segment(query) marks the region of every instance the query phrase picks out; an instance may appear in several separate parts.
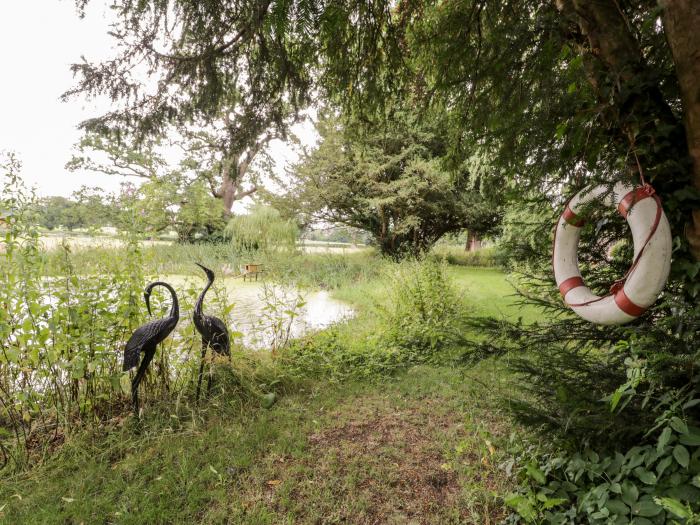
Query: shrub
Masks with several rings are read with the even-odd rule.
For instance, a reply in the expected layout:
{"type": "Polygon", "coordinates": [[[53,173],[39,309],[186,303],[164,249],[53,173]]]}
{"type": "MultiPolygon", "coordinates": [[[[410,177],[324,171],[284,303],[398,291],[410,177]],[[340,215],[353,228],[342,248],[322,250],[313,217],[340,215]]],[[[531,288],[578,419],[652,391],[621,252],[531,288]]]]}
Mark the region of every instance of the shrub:
{"type": "Polygon", "coordinates": [[[457,344],[462,340],[464,311],[458,293],[446,273],[445,265],[432,259],[402,263],[390,278],[390,297],[389,304],[385,312],[385,326],[381,340],[383,347],[399,349],[404,355],[405,361],[420,362],[431,360],[440,351],[457,344]]]}
{"type": "Polygon", "coordinates": [[[557,525],[580,523],[603,524],[629,524],[700,523],[700,428],[690,426],[680,417],[671,414],[700,405],[700,397],[694,397],[694,393],[683,397],[657,421],[654,431],[660,430],[656,443],[633,447],[623,452],[617,451],[601,454],[588,447],[581,452],[546,455],[539,461],[530,459],[521,470],[524,488],[518,493],[508,496],[504,501],[516,511],[509,522],[543,523],[557,525]]]}

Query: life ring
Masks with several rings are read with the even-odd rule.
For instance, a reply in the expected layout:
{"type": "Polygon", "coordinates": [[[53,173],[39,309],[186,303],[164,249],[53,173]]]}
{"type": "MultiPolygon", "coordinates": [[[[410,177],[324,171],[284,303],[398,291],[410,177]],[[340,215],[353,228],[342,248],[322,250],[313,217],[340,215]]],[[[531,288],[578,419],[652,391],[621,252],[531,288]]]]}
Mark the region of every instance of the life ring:
{"type": "Polygon", "coordinates": [[[556,226],[553,251],[553,267],[557,285],[566,304],[581,317],[593,323],[604,325],[617,325],[629,322],[643,314],[645,310],[655,302],[666,283],[671,265],[672,240],[669,222],[663,211],[660,199],[648,184],[635,188],[622,183],[617,183],[611,193],[605,185],[582,190],[569,201],[556,226]],[[577,249],[582,228],[585,222],[579,215],[584,206],[601,197],[607,205],[614,205],[618,211],[627,221],[631,229],[634,245],[633,263],[623,278],[613,284],[609,294],[601,297],[593,294],[583,281],[578,265],[577,249]]]}

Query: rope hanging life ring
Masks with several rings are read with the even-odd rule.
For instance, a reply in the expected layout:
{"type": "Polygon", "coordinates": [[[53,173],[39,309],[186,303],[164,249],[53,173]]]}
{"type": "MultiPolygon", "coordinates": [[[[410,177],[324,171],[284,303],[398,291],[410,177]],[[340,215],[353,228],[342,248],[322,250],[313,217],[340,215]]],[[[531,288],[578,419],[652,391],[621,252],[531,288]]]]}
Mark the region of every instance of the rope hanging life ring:
{"type": "Polygon", "coordinates": [[[616,325],[628,323],[643,314],[645,310],[655,302],[666,283],[671,265],[672,240],[669,222],[665,215],[659,198],[649,184],[634,188],[619,182],[610,193],[605,185],[582,190],[569,201],[556,226],[553,251],[553,267],[557,285],[567,305],[581,317],[593,323],[604,325],[616,325]],[[615,282],[606,296],[597,296],[584,284],[578,265],[577,249],[581,231],[585,221],[578,216],[584,206],[602,197],[607,205],[613,205],[627,221],[631,229],[634,243],[634,254],[633,263],[623,278],[615,282]]]}

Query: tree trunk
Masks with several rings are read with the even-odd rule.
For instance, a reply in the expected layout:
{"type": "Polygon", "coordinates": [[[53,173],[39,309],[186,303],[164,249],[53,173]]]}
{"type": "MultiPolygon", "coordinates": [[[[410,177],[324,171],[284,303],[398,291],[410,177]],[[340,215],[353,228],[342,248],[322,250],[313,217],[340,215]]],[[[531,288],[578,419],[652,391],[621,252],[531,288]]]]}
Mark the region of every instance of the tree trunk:
{"type": "MultiPolygon", "coordinates": [[[[700,2],[696,0],[666,0],[661,2],[663,9],[663,19],[665,31],[672,54],[680,87],[684,113],[684,123],[689,154],[692,160],[692,181],[695,188],[700,192],[700,2]]],[[[700,261],[700,208],[692,210],[692,220],[687,231],[687,236],[694,258],[700,261]]]]}
{"type": "Polygon", "coordinates": [[[235,196],[237,192],[237,185],[235,180],[230,177],[230,169],[224,169],[222,175],[222,181],[219,193],[221,196],[224,217],[229,218],[232,214],[232,207],[235,200],[235,196]]]}
{"type": "Polygon", "coordinates": [[[472,252],[479,250],[481,247],[481,241],[478,237],[478,236],[474,234],[470,236],[469,249],[469,251],[472,252]]]}
{"type": "Polygon", "coordinates": [[[225,163],[222,168],[222,182],[217,194],[222,200],[222,204],[224,217],[228,219],[232,214],[232,207],[235,201],[239,200],[256,192],[258,188],[255,184],[249,190],[241,191],[241,186],[248,170],[250,163],[247,156],[237,162],[233,160],[225,163]]]}

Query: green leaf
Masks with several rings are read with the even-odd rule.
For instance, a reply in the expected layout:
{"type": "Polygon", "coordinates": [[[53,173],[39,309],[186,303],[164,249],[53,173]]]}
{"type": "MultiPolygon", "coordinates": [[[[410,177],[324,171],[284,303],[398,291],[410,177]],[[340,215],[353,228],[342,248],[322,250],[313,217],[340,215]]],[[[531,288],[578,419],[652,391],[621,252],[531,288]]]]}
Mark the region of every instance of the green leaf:
{"type": "Polygon", "coordinates": [[[676,460],[682,467],[687,468],[689,464],[690,458],[689,452],[684,446],[679,444],[673,450],[673,456],[676,460]]]}
{"type": "Polygon", "coordinates": [[[639,467],[634,470],[635,475],[644,483],[648,485],[652,485],[656,484],[657,480],[656,476],[654,473],[647,470],[642,467],[639,467]]]}
{"type": "Polygon", "coordinates": [[[660,478],[662,476],[664,471],[669,467],[672,461],[672,457],[668,456],[664,458],[663,458],[658,464],[656,468],[657,474],[660,478]]]}
{"type": "Polygon", "coordinates": [[[700,435],[694,430],[692,430],[688,433],[681,435],[679,439],[680,443],[689,446],[700,446],[700,435]]]}
{"type": "Polygon", "coordinates": [[[668,444],[671,438],[672,432],[671,427],[666,427],[662,432],[659,437],[657,447],[657,452],[662,452],[664,447],[668,444]]]}
{"type": "Polygon", "coordinates": [[[624,503],[619,499],[610,499],[604,506],[609,510],[611,514],[615,514],[619,516],[623,516],[628,514],[630,512],[630,508],[624,503]]]}
{"type": "Polygon", "coordinates": [[[631,506],[637,501],[639,494],[637,487],[630,481],[626,480],[622,485],[622,499],[627,505],[631,506]]]}
{"type": "Polygon", "coordinates": [[[565,134],[567,129],[567,123],[565,122],[561,122],[563,123],[558,124],[556,128],[556,132],[555,135],[557,140],[561,140],[565,134]]]}
{"type": "Polygon", "coordinates": [[[698,399],[693,399],[685,403],[682,408],[684,409],[684,410],[695,406],[699,404],[700,404],[700,398],[696,398],[698,399]]]}
{"type": "Polygon", "coordinates": [[[631,511],[633,516],[652,517],[657,515],[663,510],[661,506],[656,504],[653,500],[644,500],[638,502],[631,506],[631,511]]]}
{"type": "Polygon", "coordinates": [[[687,425],[684,421],[677,417],[673,417],[670,422],[670,426],[677,432],[680,434],[688,434],[688,429],[687,425]]]}
{"type": "Polygon", "coordinates": [[[567,502],[569,500],[565,498],[549,498],[543,503],[542,508],[543,510],[547,510],[567,502]]]}
{"type": "Polygon", "coordinates": [[[543,485],[546,481],[546,477],[544,473],[539,469],[535,463],[530,463],[525,467],[526,474],[536,481],[538,483],[543,485]]]}
{"type": "Polygon", "coordinates": [[[661,506],[666,510],[678,517],[684,519],[688,519],[691,515],[687,508],[679,501],[673,498],[665,497],[655,497],[654,500],[657,504],[661,506]]]}
{"type": "Polygon", "coordinates": [[[611,395],[610,400],[610,411],[613,413],[620,401],[624,392],[624,391],[623,387],[620,387],[611,395]]]}
{"type": "Polygon", "coordinates": [[[691,483],[693,485],[696,487],[700,488],[700,474],[696,475],[692,478],[691,483]]]}
{"type": "Polygon", "coordinates": [[[508,506],[512,508],[524,519],[529,522],[536,520],[536,513],[534,507],[527,497],[517,494],[511,494],[510,496],[506,497],[504,501],[508,506]]]}

